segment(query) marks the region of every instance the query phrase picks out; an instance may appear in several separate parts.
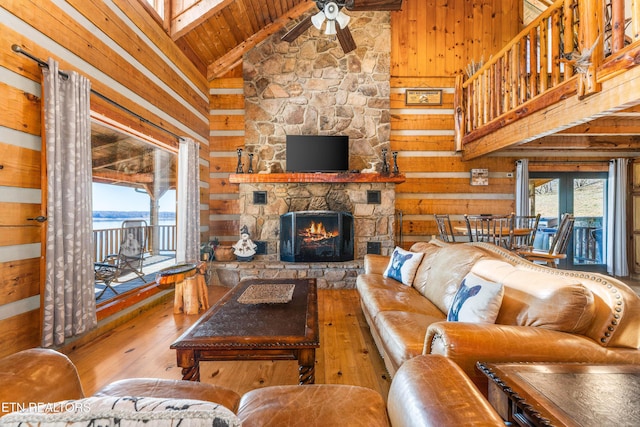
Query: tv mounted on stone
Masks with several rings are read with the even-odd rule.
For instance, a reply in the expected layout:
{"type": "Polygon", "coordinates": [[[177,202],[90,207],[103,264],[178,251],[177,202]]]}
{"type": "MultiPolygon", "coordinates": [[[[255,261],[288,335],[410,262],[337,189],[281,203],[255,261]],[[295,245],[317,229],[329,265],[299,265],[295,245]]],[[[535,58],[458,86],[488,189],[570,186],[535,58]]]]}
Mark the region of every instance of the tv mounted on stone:
{"type": "Polygon", "coordinates": [[[286,140],[286,172],[344,172],[349,171],[349,138],[345,135],[287,135],[286,140]]]}

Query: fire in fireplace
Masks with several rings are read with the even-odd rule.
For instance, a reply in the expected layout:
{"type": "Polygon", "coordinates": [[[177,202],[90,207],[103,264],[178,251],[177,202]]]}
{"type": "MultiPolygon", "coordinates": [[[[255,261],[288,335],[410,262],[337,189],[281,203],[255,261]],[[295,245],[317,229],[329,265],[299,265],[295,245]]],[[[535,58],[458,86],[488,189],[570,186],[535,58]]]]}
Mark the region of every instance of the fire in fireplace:
{"type": "Polygon", "coordinates": [[[300,262],[345,261],[354,260],[353,216],[348,212],[328,211],[298,211],[284,214],[280,218],[280,257],[281,261],[300,262]]]}

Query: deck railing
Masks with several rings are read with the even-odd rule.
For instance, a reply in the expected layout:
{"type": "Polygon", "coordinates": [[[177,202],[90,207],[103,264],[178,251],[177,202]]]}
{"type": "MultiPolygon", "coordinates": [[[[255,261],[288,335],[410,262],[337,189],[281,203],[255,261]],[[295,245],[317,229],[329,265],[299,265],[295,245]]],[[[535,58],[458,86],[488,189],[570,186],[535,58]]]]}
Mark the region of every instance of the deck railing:
{"type": "MultiPolygon", "coordinates": [[[[147,226],[147,233],[148,237],[146,252],[153,254],[170,251],[176,251],[176,225],[160,225],[158,226],[147,226]]],[[[104,260],[107,255],[117,254],[121,243],[123,239],[121,228],[93,230],[94,246],[94,260],[99,261],[104,260]]]]}
{"type": "Polygon", "coordinates": [[[634,58],[638,51],[626,56],[613,55],[627,48],[640,46],[640,0],[626,0],[630,7],[625,7],[625,0],[559,0],[554,3],[498,53],[493,56],[465,81],[463,76],[458,76],[456,82],[456,94],[454,98],[456,143],[457,149],[462,149],[465,143],[486,135],[497,129],[561,100],[570,95],[586,96],[600,90],[600,82],[638,64],[634,58]]]}

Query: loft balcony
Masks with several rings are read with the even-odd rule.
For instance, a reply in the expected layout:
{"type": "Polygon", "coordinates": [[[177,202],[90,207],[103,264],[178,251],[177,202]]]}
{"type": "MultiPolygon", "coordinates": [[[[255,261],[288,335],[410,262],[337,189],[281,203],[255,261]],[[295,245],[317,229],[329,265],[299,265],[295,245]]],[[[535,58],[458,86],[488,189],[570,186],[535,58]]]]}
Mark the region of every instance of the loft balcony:
{"type": "Polygon", "coordinates": [[[627,149],[638,149],[637,140],[630,136],[639,134],[640,99],[640,2],[619,0],[559,0],[554,3],[499,52],[477,68],[468,79],[458,75],[454,100],[456,149],[462,152],[463,159],[469,160],[500,150],[535,141],[538,148],[553,148],[562,144],[562,136],[584,137],[584,148],[597,148],[598,144],[607,144],[607,148],[618,145],[627,149]]]}

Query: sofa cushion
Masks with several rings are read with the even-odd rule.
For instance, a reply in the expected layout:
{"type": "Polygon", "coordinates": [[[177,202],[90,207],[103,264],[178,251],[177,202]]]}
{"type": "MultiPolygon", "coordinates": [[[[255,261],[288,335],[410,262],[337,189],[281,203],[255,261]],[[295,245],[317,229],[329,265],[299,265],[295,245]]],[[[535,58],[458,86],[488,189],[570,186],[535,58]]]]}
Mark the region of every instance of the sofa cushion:
{"type": "Polygon", "coordinates": [[[360,296],[361,303],[367,310],[373,319],[379,312],[386,311],[394,311],[398,310],[403,311],[434,315],[444,317],[444,314],[428,300],[421,295],[413,288],[401,284],[394,280],[377,275],[359,275],[356,281],[356,285],[360,296]]]}
{"type": "Polygon", "coordinates": [[[515,266],[502,261],[494,260],[482,260],[474,265],[472,272],[485,279],[501,282],[505,288],[502,305],[496,323],[509,325],[534,326],[571,333],[583,333],[594,319],[596,309],[594,297],[591,291],[580,282],[578,278],[558,275],[553,269],[523,265],[515,266]]]}
{"type": "Polygon", "coordinates": [[[376,331],[378,332],[384,347],[384,352],[388,357],[396,371],[405,361],[422,354],[424,346],[424,342],[428,326],[435,322],[445,320],[444,314],[440,314],[439,316],[401,311],[383,311],[378,314],[374,321],[376,331]]]}
{"type": "Polygon", "coordinates": [[[571,333],[583,333],[594,319],[595,313],[594,295],[576,279],[554,275],[552,270],[548,273],[526,269],[519,267],[503,279],[505,294],[503,298],[503,304],[496,323],[541,327],[571,333]]]}
{"type": "Polygon", "coordinates": [[[504,292],[504,288],[502,284],[483,279],[470,272],[464,278],[460,287],[455,295],[447,317],[447,321],[455,321],[477,323],[494,323],[499,311],[502,301],[504,292]]]}
{"type": "Polygon", "coordinates": [[[399,247],[396,247],[392,254],[387,267],[384,273],[385,277],[391,278],[408,286],[412,285],[417,270],[424,253],[407,251],[399,247]]]}
{"type": "Polygon", "coordinates": [[[386,410],[385,401],[379,393],[369,388],[342,384],[303,385],[302,386],[290,385],[265,387],[252,390],[243,395],[238,413],[244,427],[259,426],[263,427],[302,426],[308,427],[321,426],[356,426],[385,427],[389,425],[386,410]]]}
{"type": "Polygon", "coordinates": [[[415,276],[413,286],[421,295],[425,296],[425,290],[432,268],[434,258],[442,247],[437,245],[423,242],[419,242],[412,246],[411,250],[415,252],[421,252],[424,254],[415,276]]]}
{"type": "Polygon", "coordinates": [[[13,412],[1,418],[0,423],[5,426],[18,426],[28,424],[34,426],[58,426],[117,425],[121,427],[132,426],[141,427],[150,425],[157,426],[174,426],[179,425],[183,427],[198,426],[240,426],[240,422],[236,415],[226,408],[216,403],[195,400],[140,397],[124,397],[104,396],[102,397],[92,397],[76,400],[33,405],[20,412],[13,412]]]}
{"type": "Polygon", "coordinates": [[[443,313],[447,313],[455,295],[463,279],[479,259],[492,257],[489,253],[480,248],[465,244],[454,244],[441,248],[432,259],[431,269],[424,287],[424,295],[440,309],[443,313]]]}

